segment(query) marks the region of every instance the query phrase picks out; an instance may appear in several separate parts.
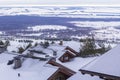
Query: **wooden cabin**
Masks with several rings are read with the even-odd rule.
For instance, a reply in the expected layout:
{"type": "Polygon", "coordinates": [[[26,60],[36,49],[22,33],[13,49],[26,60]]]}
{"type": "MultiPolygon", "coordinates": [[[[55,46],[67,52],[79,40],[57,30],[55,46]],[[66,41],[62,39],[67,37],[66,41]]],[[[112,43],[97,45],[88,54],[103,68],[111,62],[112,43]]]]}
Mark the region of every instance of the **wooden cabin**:
{"type": "Polygon", "coordinates": [[[120,45],[119,45],[115,47],[98,58],[94,60],[93,61],[82,68],[81,67],[80,71],[84,76],[84,74],[88,74],[92,76],[90,77],[95,76],[96,76],[104,80],[120,80],[120,68],[119,70],[120,64],[120,45]]]}
{"type": "Polygon", "coordinates": [[[68,62],[72,59],[78,55],[78,52],[77,52],[73,49],[67,46],[64,50],[66,51],[60,54],[63,54],[59,56],[58,60],[60,60],[62,62],[68,62]]]}
{"type": "Polygon", "coordinates": [[[83,75],[88,74],[92,76],[90,77],[96,76],[100,76],[98,77],[104,80],[120,80],[120,77],[108,74],[96,72],[87,70],[84,70],[80,69],[80,71],[83,75]]]}
{"type": "Polygon", "coordinates": [[[77,55],[69,51],[67,51],[58,59],[62,62],[68,62],[69,61],[77,55]]]}
{"type": "Polygon", "coordinates": [[[75,54],[77,56],[79,53],[70,47],[68,46],[64,49],[67,50],[68,50],[75,54]]]}
{"type": "Polygon", "coordinates": [[[72,70],[54,61],[54,59],[52,59],[48,61],[48,64],[52,64],[51,65],[59,67],[59,69],[47,80],[66,80],[71,76],[75,74],[75,73],[77,73],[72,70]]]}

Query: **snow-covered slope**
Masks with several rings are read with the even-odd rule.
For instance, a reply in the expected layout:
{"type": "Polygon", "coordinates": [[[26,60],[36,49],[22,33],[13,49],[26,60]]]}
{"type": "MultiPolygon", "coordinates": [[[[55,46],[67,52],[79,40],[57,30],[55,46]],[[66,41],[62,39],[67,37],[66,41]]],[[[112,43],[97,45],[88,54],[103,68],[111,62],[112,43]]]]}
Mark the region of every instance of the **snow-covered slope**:
{"type": "Polygon", "coordinates": [[[120,40],[120,30],[113,27],[108,27],[104,28],[97,30],[92,31],[91,33],[95,35],[93,36],[98,40],[105,40],[109,41],[113,42],[111,41],[119,42],[120,40]]]}
{"type": "Polygon", "coordinates": [[[10,8],[12,7],[8,7],[4,8],[6,7],[1,7],[0,10],[0,16],[11,15],[32,15],[47,16],[54,16],[69,17],[90,17],[88,18],[92,17],[90,18],[100,17],[98,18],[103,17],[115,17],[117,18],[120,14],[118,13],[120,13],[119,9],[120,9],[119,7],[16,7],[10,8]]]}
{"type": "Polygon", "coordinates": [[[45,29],[52,30],[63,30],[68,28],[65,26],[52,25],[42,25],[40,26],[28,27],[28,30],[34,31],[45,30],[45,29]]]}
{"type": "Polygon", "coordinates": [[[120,26],[120,22],[116,21],[117,22],[113,21],[109,22],[101,21],[73,21],[69,23],[73,23],[75,26],[82,27],[92,27],[97,29],[111,27],[116,27],[120,26]]]}

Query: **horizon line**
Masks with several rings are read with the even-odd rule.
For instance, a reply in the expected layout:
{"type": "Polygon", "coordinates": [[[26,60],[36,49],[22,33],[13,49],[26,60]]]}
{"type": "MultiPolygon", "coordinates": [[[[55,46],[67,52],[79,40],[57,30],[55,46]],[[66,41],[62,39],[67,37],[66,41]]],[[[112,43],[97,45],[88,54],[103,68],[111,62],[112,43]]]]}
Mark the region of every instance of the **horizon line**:
{"type": "Polygon", "coordinates": [[[34,5],[31,4],[27,5],[0,5],[0,7],[40,7],[44,6],[48,7],[46,6],[57,7],[73,7],[71,6],[75,7],[79,6],[77,7],[82,6],[80,7],[84,6],[82,7],[86,6],[90,7],[89,6],[93,7],[91,6],[96,7],[94,6],[99,7],[120,7],[120,5],[99,5],[101,4],[97,5],[88,5],[90,4],[81,5],[77,4],[79,5],[75,4],[77,5],[34,5]]]}

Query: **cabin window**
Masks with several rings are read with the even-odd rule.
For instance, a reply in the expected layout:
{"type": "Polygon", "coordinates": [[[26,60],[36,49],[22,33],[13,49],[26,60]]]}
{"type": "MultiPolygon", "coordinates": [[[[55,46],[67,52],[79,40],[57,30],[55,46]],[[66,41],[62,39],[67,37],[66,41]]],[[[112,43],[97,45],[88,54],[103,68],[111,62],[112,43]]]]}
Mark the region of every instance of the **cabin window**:
{"type": "Polygon", "coordinates": [[[63,58],[65,59],[63,60],[68,60],[70,58],[67,56],[63,58]]]}
{"type": "Polygon", "coordinates": [[[62,62],[64,59],[62,56],[61,58],[62,62]]]}
{"type": "Polygon", "coordinates": [[[64,80],[60,75],[59,77],[54,80],[64,80]]]}

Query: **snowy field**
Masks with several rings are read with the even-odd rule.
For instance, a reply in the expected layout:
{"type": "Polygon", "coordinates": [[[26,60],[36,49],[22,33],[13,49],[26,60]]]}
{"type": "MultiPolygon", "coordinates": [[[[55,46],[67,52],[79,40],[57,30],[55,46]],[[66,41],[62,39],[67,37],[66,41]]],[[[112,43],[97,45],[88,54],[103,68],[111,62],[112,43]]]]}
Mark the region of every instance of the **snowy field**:
{"type": "Polygon", "coordinates": [[[103,40],[110,41],[120,42],[119,39],[120,41],[120,30],[118,29],[112,28],[114,27],[108,27],[106,28],[105,28],[97,30],[92,31],[91,33],[95,35],[94,37],[99,40],[103,40]]]}
{"type": "Polygon", "coordinates": [[[116,22],[118,21],[114,22],[110,21],[112,22],[99,21],[93,21],[95,22],[91,21],[82,21],[84,22],[80,21],[73,21],[69,23],[73,23],[75,26],[82,27],[92,27],[97,29],[111,27],[116,27],[120,26],[120,22],[116,22]]]}
{"type": "MultiPolygon", "coordinates": [[[[102,7],[96,6],[98,7],[86,6],[78,6],[70,7],[72,6],[67,7],[63,6],[59,7],[51,6],[45,7],[40,6],[36,7],[0,7],[0,18],[1,18],[0,22],[4,24],[0,24],[0,29],[4,31],[6,31],[5,33],[8,35],[12,34],[15,36],[33,37],[33,36],[41,39],[46,38],[69,38],[67,37],[79,39],[83,36],[84,36],[88,35],[91,30],[102,28],[113,27],[118,27],[119,29],[120,23],[120,7],[102,7]],[[9,32],[8,34],[7,31],[8,27],[10,31],[9,32]],[[87,27],[91,28],[90,29],[90,30],[86,28],[87,27]],[[16,30],[21,30],[21,32],[16,30]],[[4,26],[5,28],[1,27],[4,26]],[[11,31],[13,30],[14,28],[14,31],[11,31]],[[8,25],[5,24],[7,23],[8,25]]],[[[114,36],[111,36],[111,38],[114,38],[114,36]]],[[[106,36],[106,33],[105,35],[102,36],[106,36]]],[[[112,32],[111,35],[113,35],[112,32]]],[[[119,39],[118,36],[117,39],[119,39]]],[[[96,36],[98,36],[97,34],[96,36]]],[[[100,38],[102,38],[101,36],[100,38]]],[[[108,36],[109,38],[109,35],[108,36]]]]}
{"type": "Polygon", "coordinates": [[[63,30],[68,28],[65,26],[53,25],[40,25],[38,26],[28,27],[28,30],[34,31],[45,30],[45,29],[52,30],[63,30]]]}

